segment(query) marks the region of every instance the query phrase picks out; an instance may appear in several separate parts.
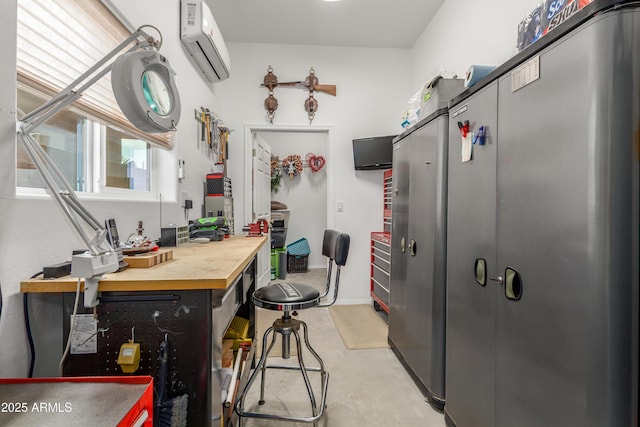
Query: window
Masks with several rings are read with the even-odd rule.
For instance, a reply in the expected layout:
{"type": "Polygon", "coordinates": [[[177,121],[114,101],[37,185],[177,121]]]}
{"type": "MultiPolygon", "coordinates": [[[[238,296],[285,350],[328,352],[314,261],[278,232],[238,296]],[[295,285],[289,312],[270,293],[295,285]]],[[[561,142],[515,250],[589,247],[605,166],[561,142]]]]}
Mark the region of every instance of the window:
{"type": "MultiPolygon", "coordinates": [[[[38,128],[36,137],[73,187],[78,191],[101,193],[117,192],[122,195],[124,190],[151,193],[153,150],[152,145],[170,149],[172,142],[169,134],[146,134],[128,122],[118,107],[112,92],[108,74],[84,92],[81,98],[38,128]]],[[[130,31],[98,0],[18,0],[18,17],[17,52],[18,110],[26,114],[38,107],[78,78],[130,35],[130,31]]],[[[44,183],[22,147],[18,143],[17,186],[24,188],[44,188],[44,183]]]]}
{"type": "MultiPolygon", "coordinates": [[[[83,117],[68,109],[61,112],[38,129],[38,133],[33,135],[62,172],[64,176],[76,191],[85,191],[83,184],[84,176],[84,169],[82,160],[86,145],[83,137],[86,133],[87,120],[83,117]]],[[[19,143],[17,161],[17,187],[46,188],[39,174],[23,147],[19,143]]],[[[17,94],[19,111],[31,111],[43,103],[43,98],[20,88],[17,94]]]]}
{"type": "Polygon", "coordinates": [[[111,128],[106,128],[106,163],[105,174],[107,187],[130,189],[140,191],[150,191],[149,164],[150,160],[149,147],[148,143],[138,139],[133,139],[124,133],[111,128]]]}

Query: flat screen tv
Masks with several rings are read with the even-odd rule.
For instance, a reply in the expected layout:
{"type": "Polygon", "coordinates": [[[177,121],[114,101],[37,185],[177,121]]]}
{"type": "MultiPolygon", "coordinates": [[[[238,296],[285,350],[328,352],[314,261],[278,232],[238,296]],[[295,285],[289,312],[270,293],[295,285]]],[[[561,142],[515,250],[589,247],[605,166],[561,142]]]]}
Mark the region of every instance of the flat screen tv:
{"type": "Polygon", "coordinates": [[[386,136],[363,138],[353,139],[353,147],[354,165],[356,170],[365,170],[388,169],[392,167],[392,141],[396,136],[386,136]]]}

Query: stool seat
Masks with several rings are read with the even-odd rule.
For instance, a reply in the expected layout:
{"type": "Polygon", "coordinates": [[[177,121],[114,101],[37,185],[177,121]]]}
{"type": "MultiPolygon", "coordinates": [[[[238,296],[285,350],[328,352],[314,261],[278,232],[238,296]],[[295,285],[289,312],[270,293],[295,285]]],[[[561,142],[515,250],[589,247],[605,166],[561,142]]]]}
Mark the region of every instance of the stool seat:
{"type": "Polygon", "coordinates": [[[283,282],[273,284],[257,289],[253,295],[253,303],[258,307],[272,310],[283,311],[288,311],[301,310],[319,305],[320,301],[320,292],[312,286],[306,284],[300,283],[283,282]]]}
{"type": "Polygon", "coordinates": [[[316,426],[325,413],[329,374],[321,358],[309,342],[307,325],[304,321],[292,318],[290,312],[318,306],[326,307],[334,303],[337,297],[341,267],[346,263],[350,242],[349,235],[332,230],[324,230],[322,254],[329,259],[326,286],[323,294],[314,287],[303,283],[281,282],[262,287],[253,292],[252,300],[255,307],[284,312],[282,317],[275,320],[263,335],[261,356],[236,400],[234,409],[238,416],[238,427],[242,427],[243,418],[255,418],[265,420],[306,423],[316,426]],[[266,411],[258,411],[245,407],[245,398],[257,377],[261,376],[260,398],[257,403],[261,406],[265,404],[265,385],[266,371],[271,369],[296,370],[301,372],[311,406],[311,414],[291,415],[284,413],[270,413],[268,407],[266,411]],[[298,364],[275,365],[267,361],[276,341],[276,335],[281,337],[282,350],[281,359],[289,359],[291,355],[290,349],[292,336],[296,344],[298,364]],[[337,267],[335,276],[333,297],[329,303],[323,305],[319,302],[328,295],[331,285],[332,267],[335,263],[337,267]],[[317,363],[312,366],[307,366],[303,359],[303,344],[317,363]],[[318,373],[320,377],[320,387],[312,385],[308,373],[318,373]],[[319,390],[319,401],[315,396],[319,390]]]}

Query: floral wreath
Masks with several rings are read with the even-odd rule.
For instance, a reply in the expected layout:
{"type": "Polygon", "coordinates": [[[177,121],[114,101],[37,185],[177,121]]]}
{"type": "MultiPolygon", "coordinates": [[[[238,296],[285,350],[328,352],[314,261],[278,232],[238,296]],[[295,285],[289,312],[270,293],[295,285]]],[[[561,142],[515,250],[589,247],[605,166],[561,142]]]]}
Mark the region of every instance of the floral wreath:
{"type": "Polygon", "coordinates": [[[272,157],[270,166],[271,172],[271,190],[273,193],[277,193],[280,187],[281,183],[281,176],[282,172],[279,166],[279,161],[277,157],[272,157]]]}
{"type": "Polygon", "coordinates": [[[308,153],[305,158],[306,162],[308,166],[314,173],[319,171],[324,167],[326,163],[326,159],[321,155],[316,156],[314,153],[308,153]]]}
{"type": "Polygon", "coordinates": [[[303,168],[303,164],[300,155],[291,155],[287,157],[282,161],[282,168],[285,173],[292,179],[297,175],[301,175],[303,168]]]}

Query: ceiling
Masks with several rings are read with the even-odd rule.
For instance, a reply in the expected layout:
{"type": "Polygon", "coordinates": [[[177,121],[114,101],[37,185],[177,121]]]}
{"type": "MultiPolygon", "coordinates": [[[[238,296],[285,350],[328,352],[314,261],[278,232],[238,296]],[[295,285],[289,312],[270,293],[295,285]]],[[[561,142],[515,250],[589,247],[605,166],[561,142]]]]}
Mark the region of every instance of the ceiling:
{"type": "Polygon", "coordinates": [[[421,34],[444,0],[343,0],[330,2],[321,0],[206,0],[211,9],[225,41],[230,42],[269,43],[359,47],[394,48],[410,48],[421,34]]]}

